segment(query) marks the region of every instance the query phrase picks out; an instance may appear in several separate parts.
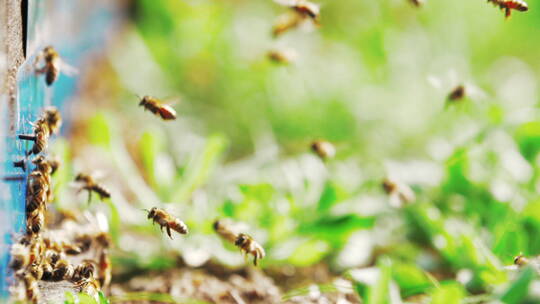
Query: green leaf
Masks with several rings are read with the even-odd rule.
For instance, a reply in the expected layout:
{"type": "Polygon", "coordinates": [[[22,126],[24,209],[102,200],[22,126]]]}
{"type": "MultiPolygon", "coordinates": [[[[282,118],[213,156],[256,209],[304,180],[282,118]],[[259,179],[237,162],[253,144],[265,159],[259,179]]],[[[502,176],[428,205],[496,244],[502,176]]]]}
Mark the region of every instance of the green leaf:
{"type": "Polygon", "coordinates": [[[98,294],[99,296],[99,304],[110,304],[110,302],[105,296],[101,290],[98,294]]]}
{"type": "Polygon", "coordinates": [[[209,137],[203,151],[196,156],[187,166],[184,178],[178,181],[177,186],[173,188],[178,190],[173,193],[169,202],[185,202],[191,195],[191,193],[204,184],[210,175],[224,151],[227,145],[227,142],[223,136],[219,135],[214,135],[209,137]]]}
{"type": "Polygon", "coordinates": [[[115,244],[119,244],[119,239],[121,227],[121,221],[119,213],[114,203],[111,200],[107,200],[105,201],[109,208],[110,212],[110,221],[109,219],[110,231],[111,235],[115,244]]]}
{"type": "Polygon", "coordinates": [[[431,293],[431,304],[459,304],[463,303],[463,300],[465,296],[465,293],[461,285],[456,282],[442,282],[439,288],[433,289],[431,293]]]}
{"type": "Polygon", "coordinates": [[[67,291],[64,293],[65,299],[64,304],[75,304],[75,298],[72,292],[67,291]]]}
{"type": "Polygon", "coordinates": [[[332,206],[344,200],[347,196],[347,195],[344,189],[340,187],[336,184],[331,182],[327,182],[319,200],[317,210],[320,212],[325,212],[331,209],[332,206]]]}
{"type": "Polygon", "coordinates": [[[529,162],[533,162],[536,156],[540,150],[540,122],[536,121],[524,123],[517,129],[515,137],[519,147],[521,153],[529,162]]]}
{"type": "Polygon", "coordinates": [[[348,215],[336,216],[324,216],[313,222],[303,224],[298,228],[298,232],[302,234],[314,236],[318,238],[324,239],[331,243],[336,247],[341,247],[348,238],[352,232],[361,229],[372,228],[375,222],[375,217],[362,217],[355,214],[346,214],[348,215]]]}
{"type": "Polygon", "coordinates": [[[144,132],[141,137],[139,141],[139,149],[141,156],[142,163],[145,169],[145,171],[152,185],[156,185],[155,166],[155,160],[157,159],[158,155],[164,148],[164,138],[163,133],[161,129],[153,128],[144,132]]]}
{"type": "Polygon", "coordinates": [[[88,138],[91,144],[98,145],[105,147],[109,146],[111,141],[111,137],[110,128],[107,117],[102,113],[97,114],[91,118],[88,124],[88,138]]]}
{"type": "Polygon", "coordinates": [[[93,297],[88,294],[84,293],[80,293],[78,294],[79,300],[79,304],[99,304],[94,297],[93,297]]]}
{"type": "Polygon", "coordinates": [[[426,291],[434,286],[433,281],[428,277],[424,271],[420,269],[414,264],[398,263],[393,262],[392,271],[392,277],[396,282],[400,288],[401,294],[405,297],[411,296],[416,294],[425,293],[426,291]]]}
{"type": "Polygon", "coordinates": [[[503,293],[500,298],[504,303],[511,304],[516,304],[521,303],[526,297],[528,293],[529,285],[534,278],[535,272],[532,267],[525,267],[519,276],[503,293]]]}
{"type": "Polygon", "coordinates": [[[326,256],[330,249],[327,243],[323,241],[317,240],[307,240],[298,246],[287,260],[295,266],[302,267],[313,265],[321,260],[326,256]]]}
{"type": "Polygon", "coordinates": [[[391,268],[391,262],[388,258],[384,257],[379,259],[377,265],[380,271],[380,275],[375,285],[369,287],[368,298],[367,304],[384,304],[391,303],[390,294],[391,268]]]}

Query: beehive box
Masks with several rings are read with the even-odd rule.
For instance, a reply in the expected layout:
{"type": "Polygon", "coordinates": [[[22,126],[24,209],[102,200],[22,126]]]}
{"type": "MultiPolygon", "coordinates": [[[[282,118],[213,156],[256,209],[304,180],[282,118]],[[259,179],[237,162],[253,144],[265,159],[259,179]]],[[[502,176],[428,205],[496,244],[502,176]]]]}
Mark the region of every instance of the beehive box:
{"type": "Polygon", "coordinates": [[[53,105],[61,110],[64,120],[62,133],[69,129],[70,121],[77,118],[71,115],[69,99],[77,92],[77,84],[84,75],[85,67],[92,62],[93,57],[101,55],[104,45],[119,23],[119,2],[103,0],[86,0],[82,1],[60,0],[8,0],[0,2],[0,177],[0,231],[1,235],[0,248],[0,300],[8,298],[8,287],[14,281],[7,266],[9,262],[9,249],[14,239],[24,231],[26,178],[33,168],[25,155],[32,142],[18,140],[17,134],[32,134],[32,123],[39,116],[45,106],[53,105]],[[37,54],[47,45],[53,45],[66,63],[73,67],[78,73],[69,76],[62,73],[52,86],[47,86],[42,76],[35,75],[34,61],[37,54]],[[14,162],[23,160],[27,165],[26,171],[14,166],[14,162]]]}

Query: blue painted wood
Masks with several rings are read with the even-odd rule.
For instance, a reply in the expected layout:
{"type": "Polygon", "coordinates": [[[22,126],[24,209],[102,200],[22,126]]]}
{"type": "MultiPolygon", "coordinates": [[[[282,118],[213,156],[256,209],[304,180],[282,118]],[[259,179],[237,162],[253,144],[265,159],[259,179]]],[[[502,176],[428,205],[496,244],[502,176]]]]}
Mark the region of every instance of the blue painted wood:
{"type": "MultiPolygon", "coordinates": [[[[28,159],[26,172],[13,167],[13,162],[23,159],[26,151],[30,149],[33,143],[16,139],[17,134],[32,134],[31,122],[37,119],[45,106],[53,105],[61,110],[64,122],[61,133],[65,133],[69,127],[71,119],[66,103],[76,93],[79,80],[84,72],[84,68],[81,63],[93,52],[102,48],[106,37],[117,24],[119,11],[112,1],[83,0],[79,1],[65,0],[30,0],[28,8],[27,59],[19,69],[17,77],[18,81],[17,115],[15,123],[17,133],[7,134],[8,127],[11,122],[7,117],[0,117],[0,176],[24,175],[24,181],[0,182],[0,302],[8,297],[8,288],[13,279],[12,273],[8,267],[9,259],[9,247],[13,240],[25,230],[25,205],[26,177],[33,167],[28,159]],[[43,75],[36,76],[33,69],[34,57],[47,45],[53,45],[65,62],[79,70],[79,74],[71,77],[61,73],[58,79],[51,87],[46,87],[43,75]]],[[[8,111],[0,111],[6,115],[8,111]]]]}

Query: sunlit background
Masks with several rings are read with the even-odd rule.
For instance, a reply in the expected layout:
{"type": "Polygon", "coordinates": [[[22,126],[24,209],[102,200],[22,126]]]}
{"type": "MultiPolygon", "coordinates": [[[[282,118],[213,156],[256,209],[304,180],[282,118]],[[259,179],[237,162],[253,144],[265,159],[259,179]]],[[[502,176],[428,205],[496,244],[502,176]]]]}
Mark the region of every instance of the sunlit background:
{"type": "Polygon", "coordinates": [[[536,303],[539,289],[527,295],[527,284],[539,284],[533,271],[510,269],[516,254],[531,257],[540,253],[539,171],[540,129],[538,106],[540,0],[529,0],[529,12],[515,12],[505,21],[504,12],[483,0],[429,1],[419,8],[404,0],[321,0],[321,26],[308,22],[274,39],[271,27],[289,8],[267,0],[143,0],[126,2],[124,21],[107,43],[101,59],[93,59],[85,70],[76,100],[70,103],[70,136],[65,140],[56,140],[52,150],[67,163],[56,177],[56,208],[100,210],[109,215],[111,232],[117,243],[113,255],[113,283],[123,284],[130,276],[179,266],[200,267],[214,263],[237,269],[249,264],[234,246],[221,240],[212,229],[214,219],[227,217],[245,224],[245,228],[267,251],[260,267],[286,293],[314,284],[327,284],[343,277],[366,303],[475,303],[498,299],[511,303],[536,303]],[[78,171],[95,172],[113,193],[112,202],[86,204],[86,195],[77,195],[69,183],[78,171]],[[185,221],[191,234],[169,240],[154,227],[141,209],[161,206],[185,221]],[[178,120],[167,123],[138,107],[139,96],[152,95],[172,105],[178,112],[178,120]],[[388,177],[412,188],[417,199],[399,208],[380,185],[388,177]],[[311,141],[321,139],[333,142],[338,153],[334,159],[322,160],[309,150],[311,141]],[[277,64],[266,57],[269,50],[289,51],[297,54],[290,64],[277,64]],[[446,96],[459,85],[465,85],[465,99],[449,103],[446,96]],[[317,277],[320,266],[328,276],[317,277]]]}

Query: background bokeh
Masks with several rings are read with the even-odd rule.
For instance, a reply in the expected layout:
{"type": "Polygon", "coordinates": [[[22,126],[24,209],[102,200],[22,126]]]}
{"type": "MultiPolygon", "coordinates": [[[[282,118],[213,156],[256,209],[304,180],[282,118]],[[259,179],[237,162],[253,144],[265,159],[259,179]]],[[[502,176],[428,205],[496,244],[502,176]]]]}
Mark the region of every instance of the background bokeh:
{"type": "Polygon", "coordinates": [[[429,1],[419,9],[404,0],[368,1],[321,1],[321,27],[306,24],[274,40],[270,32],[274,23],[288,9],[271,1],[249,0],[210,1],[144,0],[129,2],[126,11],[128,20],[109,45],[104,60],[93,62],[83,81],[80,98],[71,111],[81,118],[73,124],[70,141],[56,141],[55,153],[74,160],[55,177],[59,187],[58,208],[79,207],[86,197],[76,195],[68,185],[75,171],[104,171],[103,181],[114,191],[112,203],[86,206],[110,214],[110,229],[118,245],[114,255],[115,274],[172,268],[179,260],[191,267],[203,267],[209,260],[231,267],[241,267],[247,263],[232,245],[224,243],[212,232],[212,221],[226,216],[246,224],[246,230],[267,249],[261,268],[278,278],[286,291],[312,283],[298,278],[300,269],[324,265],[332,275],[350,279],[357,293],[368,303],[396,303],[400,301],[442,303],[472,303],[501,300],[507,303],[538,302],[537,281],[534,267],[519,271],[509,266],[516,255],[534,256],[540,252],[539,174],[540,126],[538,106],[540,0],[528,1],[530,11],[505,20],[503,12],[485,1],[429,1]],[[181,217],[190,228],[190,236],[168,241],[146,219],[141,209],[158,205],[181,217]],[[138,96],[153,95],[171,103],[180,115],[175,122],[164,122],[137,107],[138,96]],[[387,176],[413,187],[417,201],[400,208],[392,207],[380,184],[387,176]],[[336,144],[337,158],[323,162],[308,150],[311,140],[324,139],[336,144]],[[298,55],[290,65],[278,65],[267,60],[266,53],[273,49],[293,49],[298,55]],[[465,84],[466,99],[447,105],[447,96],[458,84],[465,84]]]}

